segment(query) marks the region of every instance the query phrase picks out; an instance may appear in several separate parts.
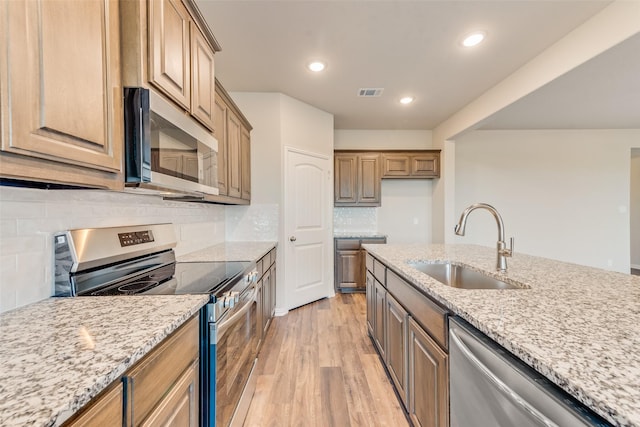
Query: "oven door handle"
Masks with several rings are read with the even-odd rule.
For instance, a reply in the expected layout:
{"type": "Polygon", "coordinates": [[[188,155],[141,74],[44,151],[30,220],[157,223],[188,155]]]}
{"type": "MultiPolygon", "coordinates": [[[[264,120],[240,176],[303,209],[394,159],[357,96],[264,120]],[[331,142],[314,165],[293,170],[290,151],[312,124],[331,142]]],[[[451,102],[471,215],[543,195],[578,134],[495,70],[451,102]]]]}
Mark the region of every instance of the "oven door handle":
{"type": "Polygon", "coordinates": [[[212,344],[216,344],[224,335],[228,330],[231,325],[238,319],[245,315],[247,311],[251,309],[252,304],[256,301],[256,296],[257,292],[255,288],[252,289],[250,297],[246,298],[246,303],[228,318],[223,321],[219,324],[212,324],[211,327],[210,333],[212,344]]]}

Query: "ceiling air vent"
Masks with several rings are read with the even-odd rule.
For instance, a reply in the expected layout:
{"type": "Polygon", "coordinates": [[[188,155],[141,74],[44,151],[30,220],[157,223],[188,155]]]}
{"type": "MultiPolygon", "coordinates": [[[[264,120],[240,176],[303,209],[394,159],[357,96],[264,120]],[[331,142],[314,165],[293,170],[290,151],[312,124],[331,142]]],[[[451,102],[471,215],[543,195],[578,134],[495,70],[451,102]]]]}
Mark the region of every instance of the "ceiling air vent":
{"type": "Polygon", "coordinates": [[[360,88],[358,94],[359,97],[380,97],[384,89],[382,88],[360,88]]]}

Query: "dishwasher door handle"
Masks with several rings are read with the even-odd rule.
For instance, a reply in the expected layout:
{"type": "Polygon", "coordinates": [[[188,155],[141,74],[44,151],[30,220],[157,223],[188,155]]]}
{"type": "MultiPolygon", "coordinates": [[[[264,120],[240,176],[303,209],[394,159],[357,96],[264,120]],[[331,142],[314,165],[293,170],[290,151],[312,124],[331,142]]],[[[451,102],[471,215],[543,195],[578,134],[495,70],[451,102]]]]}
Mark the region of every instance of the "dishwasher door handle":
{"type": "Polygon", "coordinates": [[[456,334],[456,327],[450,327],[449,334],[450,338],[458,348],[466,359],[473,365],[507,398],[515,402],[529,414],[543,425],[550,427],[560,427],[543,414],[507,385],[479,359],[465,344],[460,336],[456,334]]]}

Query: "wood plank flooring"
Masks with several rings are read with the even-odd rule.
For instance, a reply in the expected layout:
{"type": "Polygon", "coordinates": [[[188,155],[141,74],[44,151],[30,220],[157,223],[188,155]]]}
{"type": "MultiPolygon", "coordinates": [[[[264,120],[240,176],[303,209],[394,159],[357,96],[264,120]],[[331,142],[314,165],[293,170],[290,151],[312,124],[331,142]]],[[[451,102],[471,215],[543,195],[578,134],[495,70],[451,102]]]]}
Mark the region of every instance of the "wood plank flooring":
{"type": "Polygon", "coordinates": [[[250,427],[302,426],[307,427],[389,426],[398,427],[408,426],[407,420],[366,330],[366,303],[364,294],[338,294],[333,298],[321,300],[289,312],[286,316],[274,318],[261,351],[257,367],[257,384],[255,393],[244,425],[250,427]]]}

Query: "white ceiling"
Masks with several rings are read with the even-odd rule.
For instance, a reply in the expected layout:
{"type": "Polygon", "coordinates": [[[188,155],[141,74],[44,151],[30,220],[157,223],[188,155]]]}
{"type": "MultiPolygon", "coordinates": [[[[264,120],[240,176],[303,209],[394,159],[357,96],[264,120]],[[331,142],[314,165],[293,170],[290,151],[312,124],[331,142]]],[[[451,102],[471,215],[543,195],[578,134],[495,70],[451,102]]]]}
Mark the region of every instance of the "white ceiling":
{"type": "Polygon", "coordinates": [[[640,129],[640,34],[637,34],[553,81],[495,114],[478,128],[482,129],[640,129]]]}
{"type": "MultiPolygon", "coordinates": [[[[450,1],[355,1],[337,0],[241,1],[195,0],[223,48],[216,56],[216,75],[228,91],[280,92],[333,114],[336,129],[431,129],[499,82],[556,41],[604,8],[610,1],[556,0],[450,1]],[[477,28],[489,32],[486,41],[475,49],[462,48],[458,43],[462,36],[477,28]],[[315,59],[325,60],[329,66],[321,75],[306,71],[306,64],[315,59]],[[357,91],[364,87],[385,88],[380,98],[358,98],[357,91]],[[399,105],[398,98],[408,94],[417,98],[410,106],[399,105]]],[[[584,84],[591,85],[594,72],[601,76],[615,76],[616,85],[605,79],[601,93],[614,86],[625,86],[621,83],[638,75],[638,54],[630,71],[618,69],[611,74],[607,66],[610,60],[629,62],[628,54],[611,50],[604,54],[529,96],[501,112],[485,124],[486,128],[508,128],[525,125],[524,117],[537,119],[531,123],[542,127],[550,117],[558,121],[557,115],[533,115],[530,109],[556,103],[547,97],[563,98],[566,93],[584,95],[578,88],[584,84]],[[578,80],[570,78],[575,72],[578,80]],[[533,104],[527,106],[528,97],[533,104]]],[[[637,121],[637,117],[619,117],[621,126],[637,121]]],[[[573,124],[581,120],[581,110],[574,108],[573,124]]],[[[638,49],[638,40],[631,40],[630,48],[638,49]]],[[[595,95],[585,101],[603,99],[595,95]]],[[[587,111],[589,102],[581,102],[587,111]]],[[[607,105],[619,105],[611,100],[607,105]]]]}

